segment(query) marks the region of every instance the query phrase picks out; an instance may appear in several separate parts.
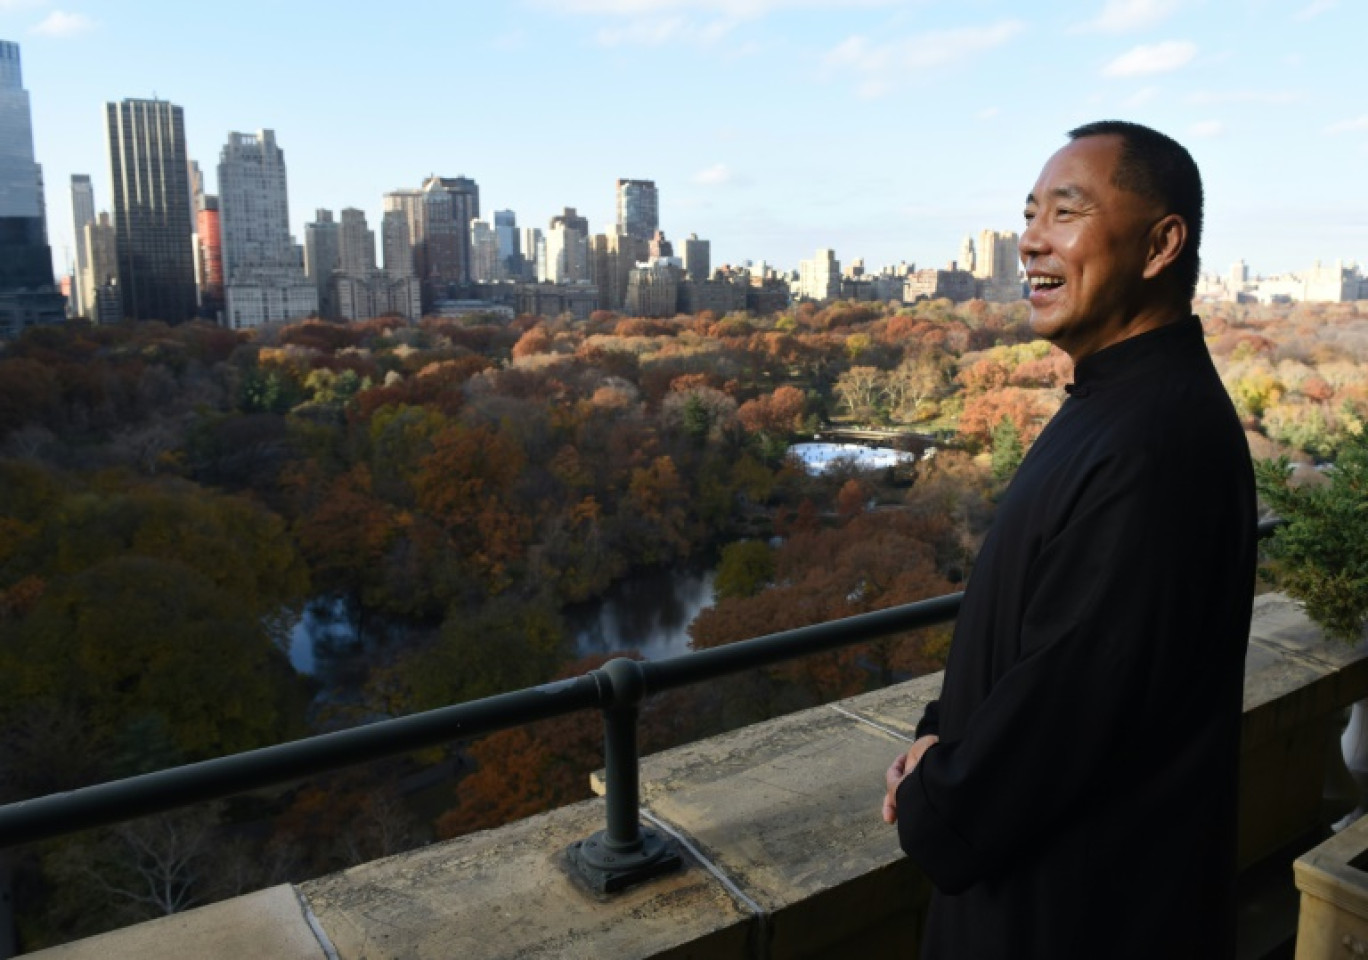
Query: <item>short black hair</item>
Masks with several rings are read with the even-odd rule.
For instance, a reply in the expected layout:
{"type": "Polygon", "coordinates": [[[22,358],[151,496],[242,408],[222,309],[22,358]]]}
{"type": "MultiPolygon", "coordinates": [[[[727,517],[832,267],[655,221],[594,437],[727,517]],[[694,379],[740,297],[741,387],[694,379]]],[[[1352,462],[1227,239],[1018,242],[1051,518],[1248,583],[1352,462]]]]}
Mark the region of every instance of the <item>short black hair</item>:
{"type": "Polygon", "coordinates": [[[1167,135],[1137,123],[1117,120],[1104,120],[1086,124],[1068,131],[1070,140],[1101,136],[1118,136],[1122,142],[1122,152],[1112,181],[1116,186],[1157,202],[1169,213],[1182,216],[1188,226],[1188,240],[1175,263],[1176,279],[1184,285],[1190,298],[1195,294],[1200,268],[1199,251],[1203,226],[1203,189],[1199,170],[1188,150],[1167,135]]]}

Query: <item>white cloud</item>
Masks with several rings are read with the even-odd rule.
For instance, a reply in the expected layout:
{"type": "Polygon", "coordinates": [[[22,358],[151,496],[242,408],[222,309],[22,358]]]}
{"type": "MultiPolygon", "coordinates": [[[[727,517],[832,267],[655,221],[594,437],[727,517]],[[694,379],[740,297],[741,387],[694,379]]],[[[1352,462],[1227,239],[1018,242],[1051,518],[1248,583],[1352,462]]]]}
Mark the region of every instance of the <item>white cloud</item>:
{"type": "Polygon", "coordinates": [[[1160,93],[1160,88],[1153,86],[1147,86],[1138,90],[1123,101],[1124,106],[1131,108],[1139,107],[1153,100],[1160,93]]]}
{"type": "Polygon", "coordinates": [[[1025,27],[1017,20],[1005,20],[982,27],[969,27],[937,31],[876,43],[861,35],[851,36],[827,52],[822,61],[826,73],[852,72],[860,79],[857,90],[861,97],[877,97],[889,92],[900,79],[963,60],[976,54],[1006,44],[1025,27]]]}
{"type": "Polygon", "coordinates": [[[1220,120],[1207,120],[1194,123],[1188,128],[1191,136],[1203,138],[1212,138],[1222,136],[1226,131],[1226,125],[1220,120]]]}
{"type": "Polygon", "coordinates": [[[982,120],[986,120],[994,118],[1000,113],[1000,109],[996,106],[991,106],[980,110],[976,113],[976,117],[982,120]]]}
{"type": "Polygon", "coordinates": [[[1293,19],[1299,21],[1307,21],[1319,16],[1333,9],[1338,6],[1338,0],[1314,0],[1312,2],[1293,15],[1293,19]]]}
{"type": "MultiPolygon", "coordinates": [[[[634,46],[660,46],[671,43],[690,43],[702,46],[713,46],[730,36],[739,25],[760,19],[772,13],[797,10],[842,10],[908,5],[916,0],[523,0],[527,4],[553,13],[596,17],[607,23],[594,34],[598,44],[607,47],[634,46]]],[[[753,39],[727,52],[732,58],[753,56],[760,47],[753,39]]]]}
{"type": "Polygon", "coordinates": [[[1330,125],[1325,128],[1326,133],[1334,135],[1349,132],[1368,131],[1368,113],[1351,119],[1347,119],[1330,125]]]}
{"type": "Polygon", "coordinates": [[[689,42],[704,45],[714,44],[726,37],[741,21],[734,19],[717,19],[705,24],[697,24],[683,17],[672,17],[664,19],[641,19],[630,21],[621,26],[601,28],[596,35],[597,42],[605,47],[628,46],[659,46],[674,42],[689,42]]]}
{"type": "Polygon", "coordinates": [[[80,13],[71,13],[60,10],[54,10],[39,23],[32,28],[31,32],[36,34],[54,37],[68,37],[91,30],[95,24],[91,19],[80,13]]]}
{"type": "Polygon", "coordinates": [[[1190,95],[1187,99],[1189,103],[1197,105],[1213,105],[1242,103],[1275,106],[1287,105],[1302,100],[1302,95],[1289,91],[1268,91],[1235,90],[1231,91],[1198,91],[1190,95]]]}
{"type": "Polygon", "coordinates": [[[533,0],[537,5],[562,13],[635,16],[652,15],[675,11],[694,12],[710,11],[738,18],[754,18],[778,11],[796,9],[847,9],[853,7],[874,7],[896,5],[906,0],[533,0]]]}
{"type": "Polygon", "coordinates": [[[691,179],[696,184],[707,186],[717,186],[729,183],[733,178],[731,171],[725,163],[717,163],[698,172],[691,179]]]}
{"type": "Polygon", "coordinates": [[[1071,32],[1127,33],[1150,27],[1168,18],[1179,6],[1179,0],[1107,0],[1104,9],[1096,18],[1074,28],[1071,32]]]}
{"type": "Polygon", "coordinates": [[[1188,63],[1195,57],[1198,48],[1193,42],[1169,40],[1155,44],[1138,46],[1110,62],[1103,70],[1104,76],[1117,77],[1137,76],[1175,71],[1188,63]]]}

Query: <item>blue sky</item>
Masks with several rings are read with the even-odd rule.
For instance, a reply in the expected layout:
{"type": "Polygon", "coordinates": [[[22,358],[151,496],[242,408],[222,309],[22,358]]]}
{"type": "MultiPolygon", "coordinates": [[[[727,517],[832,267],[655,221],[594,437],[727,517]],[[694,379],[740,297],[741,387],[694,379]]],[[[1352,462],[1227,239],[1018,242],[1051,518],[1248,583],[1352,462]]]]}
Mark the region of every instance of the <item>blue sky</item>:
{"type": "Polygon", "coordinates": [[[69,174],[92,173],[99,208],[110,204],[103,103],[154,94],[184,106],[189,147],[213,184],[218,154],[229,132],[274,128],[289,166],[291,225],[298,236],[316,208],[361,207],[376,227],[384,191],[417,185],[429,173],[471,176],[481,185],[482,214],[511,207],[522,225],[544,226],[564,205],[578,208],[596,232],[611,225],[616,177],[655,179],[660,190],[662,227],[674,238],[693,232],[711,240],[714,264],[751,258],[790,269],[820,246],[833,246],[842,262],[942,264],[957,256],[961,237],[984,228],[1019,229],[1023,196],[1067,129],[1088,120],[1115,117],[1152,124],[1188,145],[1205,174],[1208,199],[1207,269],[1222,272],[1238,257],[1265,275],[1341,258],[1368,262],[1368,51],[1368,4],[1360,0],[1070,0],[1035,5],[979,0],[509,0],[493,3],[410,0],[348,5],[302,0],[173,3],[154,0],[0,0],[0,37],[21,43],[57,265],[67,262],[70,237],[69,174]]]}

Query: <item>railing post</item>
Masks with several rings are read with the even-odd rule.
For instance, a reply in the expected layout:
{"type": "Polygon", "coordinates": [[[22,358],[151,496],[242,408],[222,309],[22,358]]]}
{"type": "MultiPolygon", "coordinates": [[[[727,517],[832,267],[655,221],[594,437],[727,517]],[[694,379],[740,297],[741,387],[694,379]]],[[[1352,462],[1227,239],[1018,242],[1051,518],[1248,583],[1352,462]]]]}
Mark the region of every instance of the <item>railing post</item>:
{"type": "Polygon", "coordinates": [[[682,862],[674,841],[652,829],[641,828],[639,805],[639,759],[637,749],[637,726],[639,706],[646,696],[644,674],[638,661],[618,657],[592,673],[599,685],[604,718],[606,829],[573,844],[566,850],[572,867],[584,882],[599,893],[611,893],[678,868],[682,862]]]}

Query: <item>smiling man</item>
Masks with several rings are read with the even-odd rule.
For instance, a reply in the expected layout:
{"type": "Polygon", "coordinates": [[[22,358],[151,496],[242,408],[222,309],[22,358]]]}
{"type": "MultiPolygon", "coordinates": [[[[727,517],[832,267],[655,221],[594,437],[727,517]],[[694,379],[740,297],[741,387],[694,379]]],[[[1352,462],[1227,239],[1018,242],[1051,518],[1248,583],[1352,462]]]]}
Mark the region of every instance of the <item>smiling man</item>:
{"type": "Polygon", "coordinates": [[[884,819],[897,825],[901,846],[936,886],[921,953],[928,960],[1119,958],[1216,960],[1233,957],[1237,777],[1243,670],[1254,584],[1256,512],[1250,460],[1240,424],[1206,350],[1200,322],[1190,314],[1202,224],[1202,188],[1198,170],[1185,148],[1154,130],[1117,120],[1080,126],[1046,164],[1027,199],[1020,253],[1029,280],[1032,330],[1068,353],[1076,365],[1068,399],[1027,454],[1003,499],[969,580],[938,700],[925,711],[913,746],[888,769],[884,819]]]}

